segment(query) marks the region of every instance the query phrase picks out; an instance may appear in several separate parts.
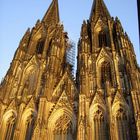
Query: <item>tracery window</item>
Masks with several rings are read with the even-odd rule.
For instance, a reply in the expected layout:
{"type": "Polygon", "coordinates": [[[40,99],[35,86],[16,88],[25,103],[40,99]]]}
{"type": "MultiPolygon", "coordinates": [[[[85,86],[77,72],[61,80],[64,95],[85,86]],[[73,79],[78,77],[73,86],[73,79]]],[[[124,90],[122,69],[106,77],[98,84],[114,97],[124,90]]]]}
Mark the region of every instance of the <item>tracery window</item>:
{"type": "Polygon", "coordinates": [[[106,122],[105,117],[102,111],[100,109],[98,110],[94,113],[93,122],[93,127],[92,131],[93,129],[92,135],[92,139],[99,140],[106,140],[108,135],[107,130],[107,126],[106,122]]]}
{"type": "Polygon", "coordinates": [[[106,84],[107,80],[111,85],[113,85],[112,76],[111,68],[110,63],[106,62],[104,62],[101,67],[101,84],[102,88],[104,88],[106,84]]]}
{"type": "Polygon", "coordinates": [[[37,76],[35,75],[37,75],[37,71],[32,72],[29,76],[29,80],[28,78],[29,82],[29,92],[34,92],[35,88],[36,80],[37,80],[37,76]]]}
{"type": "Polygon", "coordinates": [[[99,48],[100,47],[104,47],[103,46],[105,47],[109,47],[110,45],[109,33],[104,31],[100,31],[98,35],[99,48]]]}
{"type": "Polygon", "coordinates": [[[55,124],[55,128],[53,134],[54,132],[54,140],[73,140],[72,131],[72,127],[71,129],[72,125],[72,124],[68,117],[65,115],[62,116],[57,120],[55,124]]]}
{"type": "Polygon", "coordinates": [[[116,123],[115,121],[116,125],[116,131],[115,129],[116,133],[116,140],[130,140],[130,138],[129,134],[130,134],[129,130],[129,126],[128,119],[126,113],[124,109],[121,108],[117,111],[116,116],[116,123]]]}
{"type": "Polygon", "coordinates": [[[21,95],[22,94],[27,95],[32,95],[35,91],[37,82],[38,74],[39,70],[38,72],[38,66],[33,64],[33,65],[28,66],[25,71],[24,74],[25,76],[23,78],[23,86],[24,84],[22,91],[21,95]]]}
{"type": "Polygon", "coordinates": [[[107,37],[105,33],[103,32],[99,32],[98,38],[99,40],[99,47],[107,46],[107,37]]]}

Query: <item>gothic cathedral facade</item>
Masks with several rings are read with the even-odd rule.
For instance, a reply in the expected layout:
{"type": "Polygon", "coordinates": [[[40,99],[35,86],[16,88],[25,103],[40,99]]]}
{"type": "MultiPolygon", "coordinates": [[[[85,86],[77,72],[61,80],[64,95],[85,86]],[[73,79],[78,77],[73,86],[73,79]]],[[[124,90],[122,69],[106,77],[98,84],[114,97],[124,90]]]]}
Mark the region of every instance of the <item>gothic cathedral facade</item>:
{"type": "Polygon", "coordinates": [[[64,30],[59,18],[58,0],[53,0],[50,6],[42,20],[38,20],[36,24],[32,29],[28,29],[21,40],[14,56],[13,60],[7,73],[0,85],[0,140],[140,140],[140,68],[137,63],[133,46],[128,36],[123,30],[121,23],[118,18],[112,18],[103,0],[94,0],[89,19],[83,22],[81,29],[81,33],[78,45],[77,66],[76,77],[75,79],[71,72],[73,67],[66,61],[66,54],[69,47],[68,36],[64,30]]]}

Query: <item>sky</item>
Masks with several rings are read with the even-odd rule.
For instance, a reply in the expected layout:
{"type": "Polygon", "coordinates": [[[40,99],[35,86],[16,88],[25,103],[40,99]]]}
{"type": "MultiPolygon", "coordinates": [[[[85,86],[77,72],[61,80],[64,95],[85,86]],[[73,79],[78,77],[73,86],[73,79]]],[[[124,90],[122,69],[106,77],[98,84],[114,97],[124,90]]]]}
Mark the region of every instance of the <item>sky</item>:
{"type": "MultiPolygon", "coordinates": [[[[52,0],[0,0],[0,81],[5,75],[12,61],[15,52],[18,46],[20,41],[28,27],[32,28],[35,24],[38,19],[42,19],[50,4],[52,0]]],[[[68,34],[69,38],[77,44],[78,40],[80,36],[80,31],[83,20],[87,20],[89,17],[93,1],[94,0],[59,0],[59,13],[62,24],[63,23],[65,31],[69,33],[68,34]]],[[[140,64],[140,52],[139,47],[138,26],[137,11],[136,0],[104,0],[109,11],[111,15],[111,16],[115,17],[117,16],[120,20],[124,29],[128,34],[132,43],[133,43],[135,51],[137,58],[138,64],[140,64]]]]}

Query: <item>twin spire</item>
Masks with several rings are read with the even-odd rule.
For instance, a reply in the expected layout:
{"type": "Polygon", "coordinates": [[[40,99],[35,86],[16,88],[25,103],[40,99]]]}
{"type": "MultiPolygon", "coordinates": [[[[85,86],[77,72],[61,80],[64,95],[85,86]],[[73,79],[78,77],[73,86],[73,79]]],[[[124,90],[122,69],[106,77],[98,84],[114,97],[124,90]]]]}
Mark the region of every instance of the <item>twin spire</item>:
{"type": "Polygon", "coordinates": [[[43,21],[47,24],[55,24],[59,23],[60,19],[59,17],[59,13],[58,0],[53,0],[50,6],[42,20],[43,21]]]}
{"type": "Polygon", "coordinates": [[[91,11],[90,17],[90,21],[98,19],[100,17],[105,17],[109,19],[111,18],[110,14],[103,0],[94,0],[91,11]]]}
{"type": "MultiPolygon", "coordinates": [[[[91,13],[90,16],[90,21],[95,19],[95,20],[100,17],[104,17],[109,18],[111,17],[109,12],[103,0],[94,0],[92,7],[91,13]]],[[[43,21],[48,24],[55,24],[59,23],[60,20],[59,15],[58,0],[53,0],[50,6],[42,20],[43,21]]]]}

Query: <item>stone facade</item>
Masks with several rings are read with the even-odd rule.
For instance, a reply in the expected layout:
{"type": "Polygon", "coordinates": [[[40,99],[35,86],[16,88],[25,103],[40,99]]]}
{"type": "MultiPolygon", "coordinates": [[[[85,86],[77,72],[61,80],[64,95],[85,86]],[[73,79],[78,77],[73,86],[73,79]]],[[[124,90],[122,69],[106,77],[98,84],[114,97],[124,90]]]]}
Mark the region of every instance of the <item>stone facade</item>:
{"type": "Polygon", "coordinates": [[[103,1],[104,0],[94,0],[89,20],[83,22],[81,30],[81,36],[79,40],[78,49],[76,81],[71,73],[71,65],[66,62],[66,53],[69,47],[68,38],[67,34],[60,23],[58,5],[58,0],[53,0],[48,10],[42,20],[38,20],[36,24],[32,29],[28,29],[20,42],[10,67],[4,79],[0,85],[0,140],[84,140],[140,140],[140,69],[136,61],[136,57],[134,51],[133,46],[127,34],[123,30],[122,26],[118,18],[114,19],[111,17],[103,1]]]}

